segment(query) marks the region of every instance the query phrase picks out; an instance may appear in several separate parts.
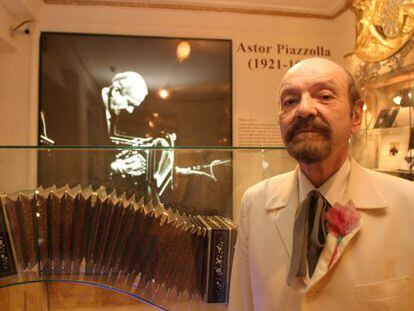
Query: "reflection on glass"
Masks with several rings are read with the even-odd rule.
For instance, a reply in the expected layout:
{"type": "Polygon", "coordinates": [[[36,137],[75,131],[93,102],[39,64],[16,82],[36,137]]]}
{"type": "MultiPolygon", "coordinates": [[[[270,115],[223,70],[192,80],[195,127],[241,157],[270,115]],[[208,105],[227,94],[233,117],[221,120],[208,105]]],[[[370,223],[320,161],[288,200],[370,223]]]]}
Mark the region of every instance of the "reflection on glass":
{"type": "Polygon", "coordinates": [[[10,311],[27,310],[46,310],[51,311],[56,310],[114,310],[112,311],[120,310],[153,311],[162,309],[154,306],[131,295],[113,290],[109,287],[101,286],[94,286],[81,282],[45,282],[24,283],[0,289],[0,310],[10,311]]]}

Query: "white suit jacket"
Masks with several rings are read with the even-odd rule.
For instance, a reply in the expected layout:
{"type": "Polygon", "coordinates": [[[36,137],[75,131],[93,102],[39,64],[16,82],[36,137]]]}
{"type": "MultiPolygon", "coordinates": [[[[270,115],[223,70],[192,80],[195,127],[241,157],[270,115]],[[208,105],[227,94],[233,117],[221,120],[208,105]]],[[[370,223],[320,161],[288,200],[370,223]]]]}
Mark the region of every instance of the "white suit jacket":
{"type": "Polygon", "coordinates": [[[361,213],[359,224],[352,232],[343,238],[333,263],[328,269],[328,263],[332,256],[336,243],[336,238],[329,233],[315,271],[311,279],[306,283],[298,278],[290,288],[286,283],[290,263],[294,217],[298,205],[297,170],[270,178],[248,189],[243,197],[232,273],[229,309],[233,311],[246,310],[383,310],[414,310],[414,183],[412,182],[366,169],[352,160],[348,185],[345,194],[345,200],[352,200],[361,213]]]}

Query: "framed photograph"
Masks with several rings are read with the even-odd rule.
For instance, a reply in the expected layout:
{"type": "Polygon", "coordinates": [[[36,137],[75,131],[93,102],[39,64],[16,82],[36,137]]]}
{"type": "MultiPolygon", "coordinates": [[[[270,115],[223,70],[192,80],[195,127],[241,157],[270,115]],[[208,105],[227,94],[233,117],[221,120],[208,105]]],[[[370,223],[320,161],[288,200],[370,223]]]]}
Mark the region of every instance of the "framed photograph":
{"type": "Polygon", "coordinates": [[[402,165],[404,164],[405,158],[409,149],[410,132],[403,129],[399,129],[392,133],[382,133],[380,137],[379,151],[379,155],[378,168],[385,170],[397,170],[401,169],[402,165]]]}
{"type": "Polygon", "coordinates": [[[168,147],[191,146],[232,146],[232,44],[230,40],[83,34],[45,32],[41,34],[40,42],[39,103],[39,144],[59,146],[130,146],[142,148],[165,148],[151,152],[124,149],[119,151],[90,149],[82,153],[76,150],[39,157],[39,183],[44,185],[94,181],[98,185],[102,183],[119,191],[142,192],[142,196],[149,196],[146,187],[150,184],[158,199],[190,213],[231,215],[231,175],[231,153],[215,151],[199,152],[191,150],[168,151],[168,147]],[[189,189],[197,184],[196,189],[189,189]]]}
{"type": "Polygon", "coordinates": [[[379,114],[375,124],[373,128],[387,128],[392,127],[395,120],[399,112],[399,108],[393,108],[389,109],[382,109],[379,114]]]}

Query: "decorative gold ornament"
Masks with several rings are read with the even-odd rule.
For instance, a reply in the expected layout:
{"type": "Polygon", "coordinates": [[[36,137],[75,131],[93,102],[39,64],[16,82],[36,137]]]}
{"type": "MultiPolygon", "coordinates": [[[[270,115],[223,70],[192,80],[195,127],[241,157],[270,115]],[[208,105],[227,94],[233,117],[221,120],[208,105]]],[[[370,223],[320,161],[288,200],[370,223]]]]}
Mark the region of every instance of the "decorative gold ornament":
{"type": "Polygon", "coordinates": [[[404,46],[410,39],[414,32],[414,0],[348,0],[357,17],[357,35],[355,53],[358,57],[367,62],[377,62],[388,58],[394,54],[404,46]]]}

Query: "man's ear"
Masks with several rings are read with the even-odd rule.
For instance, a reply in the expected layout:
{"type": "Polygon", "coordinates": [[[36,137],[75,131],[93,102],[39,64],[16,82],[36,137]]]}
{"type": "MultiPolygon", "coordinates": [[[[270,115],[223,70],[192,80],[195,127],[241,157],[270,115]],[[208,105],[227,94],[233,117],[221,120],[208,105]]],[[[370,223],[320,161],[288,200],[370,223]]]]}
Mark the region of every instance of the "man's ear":
{"type": "Polygon", "coordinates": [[[364,102],[362,100],[358,100],[354,103],[353,107],[352,116],[352,134],[353,134],[359,130],[361,126],[362,121],[363,111],[364,102]]]}

